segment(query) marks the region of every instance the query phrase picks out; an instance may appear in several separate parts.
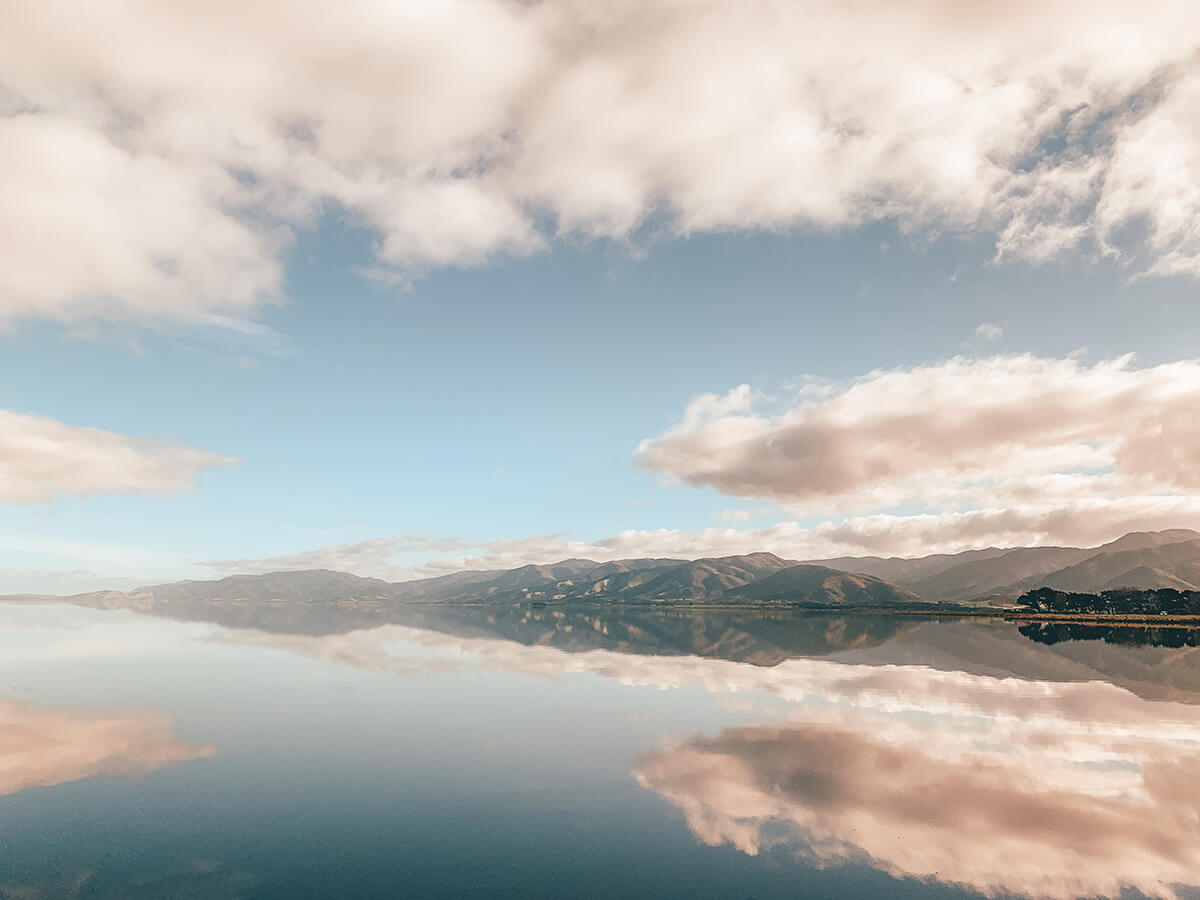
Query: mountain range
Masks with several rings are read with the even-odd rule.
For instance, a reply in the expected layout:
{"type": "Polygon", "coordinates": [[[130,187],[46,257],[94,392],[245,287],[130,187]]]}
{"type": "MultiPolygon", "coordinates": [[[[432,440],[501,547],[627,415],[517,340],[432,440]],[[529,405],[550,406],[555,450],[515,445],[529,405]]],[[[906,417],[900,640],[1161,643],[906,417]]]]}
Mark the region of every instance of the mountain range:
{"type": "Polygon", "coordinates": [[[327,607],[411,604],[528,604],[560,606],[579,602],[630,605],[784,606],[833,609],[910,607],[916,604],[1010,604],[1024,591],[1044,585],[1067,591],[1096,591],[1116,587],[1200,589],[1200,532],[1178,529],[1156,532],[1136,532],[1095,548],[1045,547],[976,550],[914,558],[849,557],[801,562],[764,552],[694,560],[647,558],[602,562],[574,558],[547,565],[528,565],[509,570],[471,571],[398,583],[325,570],[286,571],[260,575],[237,575],[213,581],[185,581],[124,591],[103,591],[69,598],[88,605],[145,608],[199,604],[272,604],[299,602],[327,607]]]}
{"type": "Polygon", "coordinates": [[[102,591],[69,598],[89,605],[139,608],[183,604],[307,602],[326,605],[422,603],[507,605],[532,603],[559,605],[576,602],[628,604],[706,604],[741,606],[887,607],[921,602],[921,597],[875,576],[788,561],[768,552],[691,561],[671,559],[634,559],[603,563],[574,559],[548,565],[527,565],[512,570],[471,572],[398,583],[325,570],[288,571],[259,575],[237,575],[213,581],[185,581],[122,591],[102,591]]]}

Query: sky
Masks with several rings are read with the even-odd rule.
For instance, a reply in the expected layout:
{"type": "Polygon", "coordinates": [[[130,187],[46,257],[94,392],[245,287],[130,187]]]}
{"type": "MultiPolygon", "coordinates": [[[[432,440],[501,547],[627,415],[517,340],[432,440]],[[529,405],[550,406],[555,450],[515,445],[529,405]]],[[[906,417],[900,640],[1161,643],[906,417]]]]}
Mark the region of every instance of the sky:
{"type": "Polygon", "coordinates": [[[0,592],[60,593],[290,568],[333,568],[393,579],[577,557],[704,556],[768,550],[793,559],[948,552],[983,546],[1096,545],[1131,530],[1200,526],[1200,297],[1200,14],[1190,2],[830,3],[775,0],[290,2],[17,2],[0,37],[0,592]]]}

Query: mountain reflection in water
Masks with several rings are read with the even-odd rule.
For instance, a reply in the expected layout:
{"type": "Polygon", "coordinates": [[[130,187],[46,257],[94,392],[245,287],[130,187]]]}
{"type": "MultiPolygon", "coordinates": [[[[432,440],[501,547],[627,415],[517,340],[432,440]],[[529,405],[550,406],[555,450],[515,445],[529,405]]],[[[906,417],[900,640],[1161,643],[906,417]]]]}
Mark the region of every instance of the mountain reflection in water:
{"type": "Polygon", "coordinates": [[[798,655],[810,655],[875,646],[915,628],[914,620],[893,616],[856,613],[833,615],[795,610],[768,610],[612,608],[593,606],[560,607],[441,605],[400,605],[391,607],[369,604],[340,607],[326,604],[220,603],[158,603],[138,611],[168,618],[216,623],[235,629],[315,637],[370,631],[390,624],[464,636],[488,637],[553,647],[572,652],[599,649],[646,655],[699,655],[769,666],[798,655]]]}
{"type": "Polygon", "coordinates": [[[0,606],[0,684],[33,683],[30,701],[0,703],[0,841],[30,863],[0,885],[5,896],[394,896],[400,887],[422,896],[796,896],[1108,896],[1195,897],[1200,878],[1200,662],[1190,648],[1066,640],[1048,645],[1008,622],[735,610],[437,607],[356,610],[312,605],[175,604],[137,611],[0,606]],[[141,773],[97,794],[92,775],[141,773]],[[101,838],[82,823],[106,815],[122,824],[101,838]]]}

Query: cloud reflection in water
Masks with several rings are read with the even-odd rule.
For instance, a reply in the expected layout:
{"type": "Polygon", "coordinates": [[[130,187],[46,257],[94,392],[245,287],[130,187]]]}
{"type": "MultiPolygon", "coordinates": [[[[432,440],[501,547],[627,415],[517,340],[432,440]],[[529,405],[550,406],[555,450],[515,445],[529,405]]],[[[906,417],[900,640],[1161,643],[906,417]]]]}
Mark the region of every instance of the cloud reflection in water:
{"type": "Polygon", "coordinates": [[[217,751],[213,745],[181,742],[173,737],[171,717],[155,712],[85,712],[57,709],[33,711],[24,702],[0,700],[0,795],[12,794],[30,787],[55,785],[99,775],[154,771],[178,762],[211,756],[217,751]]]}
{"type": "Polygon", "coordinates": [[[863,860],[895,876],[957,883],[982,892],[1057,898],[1119,894],[1127,886],[1157,897],[1174,897],[1173,885],[1200,885],[1200,705],[1151,700],[1107,681],[1067,682],[1040,677],[1000,677],[913,665],[861,665],[816,658],[794,658],[770,667],[691,655],[659,656],[599,649],[576,652],[500,639],[458,636],[395,625],[325,637],[218,631],[220,640],[263,645],[378,673],[401,675],[473,670],[500,671],[541,678],[587,673],[634,687],[698,687],[719,696],[773,697],[785,720],[729,729],[714,737],[699,736],[640,758],[633,773],[639,783],[678,806],[701,842],[733,845],[751,855],[783,844],[824,865],[863,860]]]}
{"type": "Polygon", "coordinates": [[[941,672],[918,667],[859,667],[817,662],[830,670],[819,702],[795,703],[785,724],[730,728],[713,737],[700,736],[641,758],[634,773],[639,782],[679,807],[697,838],[710,845],[730,844],[751,855],[784,844],[823,864],[862,859],[896,876],[955,882],[987,894],[1012,893],[1036,897],[1114,896],[1128,886],[1154,897],[1175,897],[1174,885],[1200,883],[1200,709],[1180,704],[1148,701],[1105,683],[1064,684],[941,672]]]}

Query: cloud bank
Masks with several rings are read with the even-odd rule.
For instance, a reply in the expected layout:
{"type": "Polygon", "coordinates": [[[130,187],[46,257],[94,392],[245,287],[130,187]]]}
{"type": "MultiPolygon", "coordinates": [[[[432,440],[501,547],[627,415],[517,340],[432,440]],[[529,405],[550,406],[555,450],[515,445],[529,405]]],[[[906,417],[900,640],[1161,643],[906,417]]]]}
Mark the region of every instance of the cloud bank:
{"type": "MultiPolygon", "coordinates": [[[[773,499],[801,516],[867,513],[919,503],[969,532],[1053,533],[1062,539],[1080,535],[1087,517],[1120,520],[1166,513],[1194,514],[1193,496],[1200,485],[1200,431],[1192,411],[1200,407],[1200,361],[1190,360],[1140,369],[1129,356],[1088,366],[1077,359],[1048,359],[1025,355],[976,359],[956,358],[934,365],[873,372],[849,384],[799,393],[791,406],[773,414],[761,412],[746,384],[722,396],[706,394],[690,402],[679,425],[637,447],[637,463],[697,487],[711,487],[729,495],[773,499]]],[[[886,528],[887,517],[873,516],[837,529],[845,535],[886,528]]],[[[913,517],[918,528],[933,522],[927,517],[913,517]]]]}
{"type": "Polygon", "coordinates": [[[193,490],[198,473],[209,468],[237,464],[236,459],[181,445],[169,445],[91,428],[69,425],[50,418],[0,410],[0,502],[34,503],[51,501],[57,493],[77,496],[184,493],[193,490]]]}
{"type": "Polygon", "coordinates": [[[19,0],[7,7],[0,51],[0,319],[194,319],[207,313],[240,315],[281,298],[282,253],[295,230],[331,209],[374,233],[378,274],[404,277],[432,266],[481,264],[499,255],[532,253],[557,236],[627,240],[650,222],[658,233],[852,226],[885,219],[923,237],[946,231],[993,234],[998,257],[1042,261],[1071,250],[1117,258],[1134,273],[1200,275],[1200,126],[1192,112],[1200,99],[1200,14],[1188,0],[1063,0],[985,5],[929,0],[913,4],[748,0],[576,0],[298,3],[262,0],[215,6],[193,0],[161,6],[111,0],[82,8],[65,0],[19,0]]]}

